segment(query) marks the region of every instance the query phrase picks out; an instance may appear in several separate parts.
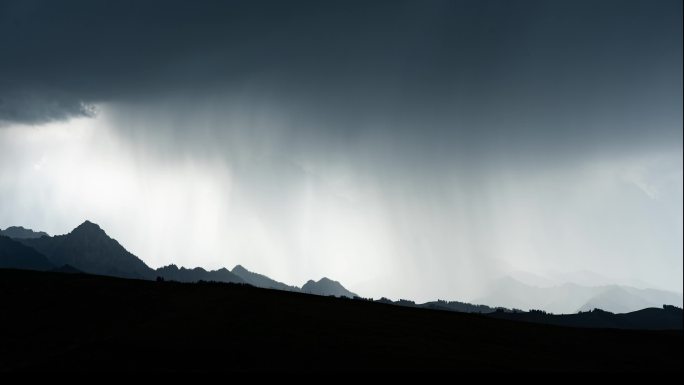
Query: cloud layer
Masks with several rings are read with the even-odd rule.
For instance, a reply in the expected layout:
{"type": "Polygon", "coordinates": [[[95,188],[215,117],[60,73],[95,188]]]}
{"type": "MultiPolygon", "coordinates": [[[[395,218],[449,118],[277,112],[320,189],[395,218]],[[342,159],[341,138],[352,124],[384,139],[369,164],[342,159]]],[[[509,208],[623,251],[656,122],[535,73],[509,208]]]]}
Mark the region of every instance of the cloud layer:
{"type": "Polygon", "coordinates": [[[90,114],[92,104],[107,102],[143,104],[172,98],[180,107],[191,109],[223,96],[289,112],[297,118],[296,126],[344,137],[384,125],[409,140],[464,142],[484,147],[497,146],[492,138],[520,147],[586,147],[592,142],[624,144],[646,140],[663,143],[681,138],[682,70],[681,1],[663,1],[653,5],[646,1],[570,2],[566,3],[485,1],[377,2],[346,1],[342,2],[205,1],[192,4],[182,1],[145,2],[67,1],[3,1],[0,7],[0,44],[4,52],[0,68],[0,121],[24,123],[36,123],[90,114]]]}

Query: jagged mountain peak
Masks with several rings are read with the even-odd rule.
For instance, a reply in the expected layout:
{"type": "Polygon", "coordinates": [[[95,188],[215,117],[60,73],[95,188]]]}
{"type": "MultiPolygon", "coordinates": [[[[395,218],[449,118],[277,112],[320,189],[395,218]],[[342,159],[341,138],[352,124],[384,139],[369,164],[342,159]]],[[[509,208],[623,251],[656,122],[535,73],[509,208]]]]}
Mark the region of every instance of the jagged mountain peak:
{"type": "MultiPolygon", "coordinates": [[[[267,276],[253,272],[241,265],[237,265],[231,270],[224,268],[213,270],[207,270],[201,267],[188,268],[171,264],[152,270],[144,262],[126,250],[116,239],[112,238],[97,224],[89,220],[86,220],[67,234],[52,237],[48,236],[35,239],[23,239],[22,243],[42,253],[56,266],[69,265],[75,269],[86,273],[108,275],[130,278],[151,279],[157,277],[184,282],[208,281],[246,283],[258,287],[299,292],[303,289],[271,279],[267,276]]],[[[306,285],[306,293],[352,297],[356,295],[345,289],[339,282],[323,277],[318,282],[311,280],[306,285]]]]}
{"type": "Polygon", "coordinates": [[[255,273],[238,264],[233,268],[231,272],[242,279],[247,283],[257,287],[277,289],[280,290],[293,291],[297,292],[301,290],[295,286],[291,286],[281,282],[272,279],[267,276],[261,274],[255,273]]]}
{"type": "Polygon", "coordinates": [[[343,296],[351,298],[358,295],[346,289],[342,284],[327,277],[323,277],[318,281],[309,280],[302,286],[301,291],[307,293],[322,295],[326,295],[343,296]]]}
{"type": "Polygon", "coordinates": [[[89,234],[93,234],[106,235],[103,229],[98,225],[88,220],[86,220],[78,226],[72,230],[70,234],[84,233],[89,234]]]}
{"type": "Polygon", "coordinates": [[[172,264],[161,267],[156,270],[156,274],[168,280],[183,282],[212,281],[221,282],[244,283],[244,279],[224,268],[216,270],[207,270],[201,267],[188,268],[182,267],[184,266],[179,267],[174,264],[172,264]]]}
{"type": "Polygon", "coordinates": [[[150,279],[153,275],[153,271],[140,259],[128,251],[116,240],[108,236],[100,226],[90,221],[86,220],[67,234],[51,237],[43,237],[36,239],[24,239],[22,242],[42,253],[56,266],[68,264],[85,273],[107,275],[129,278],[150,279]]]}

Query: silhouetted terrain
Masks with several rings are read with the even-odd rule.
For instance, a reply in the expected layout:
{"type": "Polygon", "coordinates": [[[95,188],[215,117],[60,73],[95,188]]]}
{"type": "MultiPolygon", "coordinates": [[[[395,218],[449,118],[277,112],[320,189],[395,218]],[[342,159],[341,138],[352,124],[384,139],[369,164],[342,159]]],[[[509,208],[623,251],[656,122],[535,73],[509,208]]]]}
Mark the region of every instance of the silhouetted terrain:
{"type": "Polygon", "coordinates": [[[598,309],[570,314],[554,314],[538,310],[523,311],[501,307],[495,308],[483,305],[476,305],[454,301],[449,302],[440,300],[420,304],[407,300],[392,301],[386,298],[382,298],[376,302],[400,306],[460,312],[484,314],[495,318],[573,327],[633,329],[666,330],[684,330],[684,312],[681,308],[670,305],[665,305],[661,308],[646,308],[638,311],[618,314],[598,309]]]}
{"type": "MultiPolygon", "coordinates": [[[[287,285],[260,274],[251,272],[238,264],[232,271],[225,268],[209,271],[197,266],[191,269],[169,265],[153,270],[136,256],[129,252],[117,241],[108,236],[98,225],[86,220],[69,233],[51,237],[42,232],[37,232],[19,227],[11,227],[5,230],[20,236],[12,239],[6,238],[5,243],[0,243],[0,267],[39,270],[52,270],[64,272],[80,272],[126,278],[132,278],[153,280],[159,277],[165,280],[184,282],[211,281],[229,283],[247,283],[259,287],[293,291],[302,291],[299,287],[287,285]]],[[[338,282],[324,277],[317,282],[310,281],[305,285],[307,294],[329,295],[353,297],[355,294],[349,291],[338,282]]]]}
{"type": "Polygon", "coordinates": [[[496,311],[497,309],[490,306],[473,304],[456,301],[449,301],[440,300],[428,302],[418,306],[433,309],[453,311],[469,313],[491,313],[496,311]]]}
{"type": "Polygon", "coordinates": [[[48,270],[55,267],[45,256],[33,249],[15,240],[5,236],[0,235],[0,268],[16,268],[34,270],[48,270]]]}
{"type": "MultiPolygon", "coordinates": [[[[239,265],[235,266],[232,271],[225,268],[209,271],[199,267],[191,269],[170,265],[153,270],[109,236],[96,224],[86,221],[68,234],[57,236],[26,237],[27,234],[45,234],[13,226],[7,229],[22,229],[17,233],[23,237],[11,239],[0,235],[0,267],[71,273],[91,273],[128,278],[157,279],[180,282],[208,282],[245,283],[258,287],[329,296],[356,298],[356,294],[348,290],[338,282],[324,277],[317,282],[310,279],[302,288],[287,285],[260,274],[252,272],[239,265]]],[[[614,314],[607,312],[583,312],[579,314],[555,315],[537,311],[524,312],[506,308],[472,304],[455,301],[434,301],[421,304],[403,299],[397,301],[381,298],[375,302],[400,306],[460,312],[489,314],[496,318],[578,327],[587,327],[664,330],[669,329],[682,329],[682,311],[650,308],[625,314],[614,314]]],[[[502,280],[494,289],[500,291],[505,287],[507,295],[518,296],[522,293],[527,295],[532,302],[548,303],[549,299],[557,295],[556,301],[570,301],[569,297],[602,293],[609,299],[622,298],[624,304],[635,299],[626,288],[608,286],[589,288],[576,285],[548,288],[549,292],[542,293],[543,289],[526,285],[512,278],[502,280]]],[[[647,306],[651,307],[660,298],[673,299],[656,290],[634,290],[647,306]]],[[[605,303],[607,299],[600,299],[595,303],[605,303]]]]}
{"type": "Polygon", "coordinates": [[[37,232],[30,229],[27,229],[21,226],[11,226],[4,230],[0,230],[0,234],[11,238],[20,239],[24,239],[39,238],[43,236],[48,236],[48,234],[41,231],[37,232]]]}
{"type": "Polygon", "coordinates": [[[243,279],[230,271],[224,268],[212,271],[208,271],[202,268],[198,267],[191,269],[179,268],[175,265],[167,265],[156,270],[157,275],[167,280],[171,280],[181,282],[215,281],[217,282],[234,283],[246,283],[243,279]]]}
{"type": "Polygon", "coordinates": [[[129,278],[154,279],[155,272],[137,257],[129,252],[115,240],[111,238],[97,225],[88,221],[86,221],[66,235],[19,240],[24,244],[33,248],[47,257],[54,265],[59,266],[67,264],[87,273],[129,278]]]}
{"type": "Polygon", "coordinates": [[[675,330],[684,328],[683,309],[667,305],[662,308],[648,308],[628,313],[616,314],[598,309],[575,314],[559,315],[551,314],[541,311],[519,312],[504,312],[500,311],[487,314],[495,318],[575,327],[609,328],[630,329],[675,330]]]}
{"type": "Polygon", "coordinates": [[[643,331],[604,329],[579,329],[495,319],[479,315],[392,306],[369,301],[343,299],[256,288],[237,284],[195,284],[124,279],[80,274],[63,274],[22,270],[0,270],[0,303],[4,304],[0,323],[0,370],[191,370],[206,371],[276,369],[307,371],[323,369],[450,370],[515,370],[681,371],[684,360],[682,331],[643,331]]]}
{"type": "Polygon", "coordinates": [[[300,288],[293,286],[288,285],[281,282],[276,281],[264,275],[252,272],[240,265],[237,265],[233,268],[232,273],[237,275],[241,278],[246,282],[254,286],[258,287],[276,289],[280,290],[295,291],[300,291],[300,288]]]}
{"type": "Polygon", "coordinates": [[[310,280],[302,286],[301,291],[305,293],[321,295],[331,295],[341,297],[345,297],[352,298],[357,296],[355,293],[351,292],[343,287],[339,282],[324,277],[317,281],[310,280]]]}
{"type": "Polygon", "coordinates": [[[541,286],[536,286],[524,283],[512,277],[505,277],[494,282],[488,289],[488,294],[473,301],[477,303],[525,310],[534,309],[541,309],[559,314],[577,313],[579,311],[586,311],[598,308],[617,313],[625,313],[652,307],[660,307],[664,304],[682,307],[682,294],[663,290],[647,289],[640,289],[628,286],[616,285],[585,286],[572,283],[566,283],[561,285],[541,286]]]}

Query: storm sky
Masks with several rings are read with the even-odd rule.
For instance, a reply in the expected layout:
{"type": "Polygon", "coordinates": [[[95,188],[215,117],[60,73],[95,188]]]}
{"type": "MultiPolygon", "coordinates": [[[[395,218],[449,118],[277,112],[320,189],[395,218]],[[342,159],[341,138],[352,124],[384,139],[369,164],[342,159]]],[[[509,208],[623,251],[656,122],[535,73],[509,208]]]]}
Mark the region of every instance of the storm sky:
{"type": "Polygon", "coordinates": [[[682,4],[681,0],[523,1],[62,1],[0,1],[0,227],[20,225],[55,234],[65,233],[89,218],[153,268],[168,264],[214,268],[238,265],[295,285],[327,275],[364,296],[416,299],[467,299],[478,295],[489,281],[514,271],[553,272],[591,271],[617,280],[641,281],[650,286],[682,292],[682,4]]]}

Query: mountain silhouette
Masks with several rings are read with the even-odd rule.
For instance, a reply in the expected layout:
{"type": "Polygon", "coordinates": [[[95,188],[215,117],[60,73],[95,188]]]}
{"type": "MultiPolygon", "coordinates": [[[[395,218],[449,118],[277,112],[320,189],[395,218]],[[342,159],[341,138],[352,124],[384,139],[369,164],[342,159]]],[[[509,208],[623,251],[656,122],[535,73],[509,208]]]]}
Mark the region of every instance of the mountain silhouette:
{"type": "Polygon", "coordinates": [[[264,275],[252,272],[240,265],[237,265],[233,268],[232,273],[235,274],[244,280],[245,282],[257,287],[299,292],[301,289],[295,286],[291,286],[274,280],[264,275]]]}
{"type": "Polygon", "coordinates": [[[617,314],[599,309],[573,314],[551,314],[541,311],[519,312],[509,312],[499,311],[487,315],[494,318],[529,322],[571,327],[626,329],[657,330],[682,330],[684,319],[682,309],[672,306],[666,305],[660,308],[647,308],[632,312],[617,314]]]}
{"type": "Polygon", "coordinates": [[[310,280],[304,285],[302,286],[301,291],[305,293],[327,296],[333,295],[332,296],[352,298],[358,296],[354,293],[349,291],[345,288],[338,282],[325,277],[323,277],[317,282],[310,280]]]}
{"type": "Polygon", "coordinates": [[[682,295],[678,293],[654,289],[639,289],[627,286],[610,285],[599,288],[599,292],[577,310],[580,311],[586,311],[598,308],[610,311],[616,313],[626,313],[646,308],[659,307],[663,304],[682,306],[682,295]]]}
{"type": "MultiPolygon", "coordinates": [[[[348,290],[338,282],[325,277],[317,281],[310,280],[301,288],[276,281],[264,275],[252,272],[238,264],[231,270],[224,268],[211,271],[198,267],[192,269],[170,265],[154,270],[105,233],[99,226],[87,220],[68,234],[50,237],[44,233],[18,227],[11,227],[4,231],[24,237],[16,239],[0,235],[0,268],[43,270],[66,273],[84,273],[150,280],[159,277],[169,281],[188,282],[209,281],[231,283],[246,283],[256,287],[319,295],[355,298],[356,294],[348,290]]],[[[558,286],[536,287],[519,281],[511,277],[506,277],[491,286],[489,296],[477,301],[491,306],[452,301],[434,301],[420,304],[407,300],[392,301],[383,297],[376,302],[402,306],[470,313],[488,314],[496,317],[569,326],[630,327],[656,328],[676,324],[676,314],[658,312],[663,304],[681,306],[681,294],[651,289],[638,289],[624,286],[612,285],[589,287],[568,283],[558,286]],[[555,313],[570,313],[567,317],[536,311],[525,312],[514,309],[541,309],[555,313]],[[627,321],[613,313],[630,314],[627,321]],[[642,309],[647,316],[634,312],[642,309]],[[592,309],[604,309],[603,314],[592,309]],[[635,323],[634,319],[642,320],[635,323]]]]}
{"type": "MultiPolygon", "coordinates": [[[[210,281],[232,283],[247,283],[257,287],[315,294],[353,297],[355,294],[347,290],[338,282],[324,278],[317,282],[311,281],[307,282],[305,290],[276,281],[264,275],[252,272],[239,265],[235,266],[232,271],[225,268],[209,271],[199,267],[189,269],[171,264],[155,270],[150,268],[140,259],[128,251],[117,241],[108,236],[98,225],[87,220],[66,235],[48,236],[44,233],[16,227],[10,227],[11,233],[24,236],[14,240],[7,238],[7,240],[24,246],[23,254],[33,250],[34,260],[43,254],[43,262],[35,262],[23,261],[18,253],[12,251],[3,259],[7,262],[2,267],[28,268],[69,272],[79,272],[127,278],[146,279],[150,280],[160,277],[166,280],[185,282],[210,281]],[[10,258],[10,254],[19,256],[10,258]]],[[[13,250],[8,245],[8,250],[13,250]]]]}
{"type": "Polygon", "coordinates": [[[590,299],[582,306],[577,311],[589,311],[597,308],[607,310],[616,313],[625,313],[633,311],[636,309],[642,309],[652,307],[654,303],[632,293],[624,288],[617,286],[608,286],[590,299]]]}
{"type": "Polygon", "coordinates": [[[0,268],[28,269],[31,270],[48,270],[52,269],[56,266],[50,262],[47,257],[30,247],[29,247],[18,241],[6,236],[0,235],[0,268]]]}
{"type": "Polygon", "coordinates": [[[472,302],[525,310],[534,309],[540,309],[558,314],[562,313],[569,314],[598,308],[615,313],[622,313],[631,312],[650,307],[660,307],[664,304],[682,306],[682,295],[678,293],[652,289],[639,289],[627,286],[616,285],[586,286],[570,283],[554,286],[540,287],[527,284],[511,277],[504,277],[493,283],[485,296],[476,299],[472,302]]]}
{"type": "Polygon", "coordinates": [[[0,230],[0,234],[11,238],[18,239],[26,239],[39,238],[43,236],[50,236],[44,232],[37,232],[30,229],[25,228],[21,226],[11,226],[4,230],[0,230]]]}
{"type": "Polygon", "coordinates": [[[155,275],[153,270],[137,257],[128,251],[115,240],[111,238],[97,225],[89,221],[85,221],[68,234],[55,236],[19,240],[24,244],[33,248],[46,256],[56,266],[70,265],[77,269],[87,273],[127,278],[148,279],[153,279],[155,275]]]}
{"type": "MultiPolygon", "coordinates": [[[[484,305],[473,304],[456,301],[450,301],[438,300],[428,302],[418,305],[413,305],[425,308],[452,311],[466,313],[479,313],[484,314],[496,312],[496,308],[484,305]]],[[[400,305],[400,303],[387,300],[386,299],[385,303],[391,303],[395,304],[400,305]]]]}
{"type": "MultiPolygon", "coordinates": [[[[481,313],[496,318],[573,327],[591,327],[633,329],[682,329],[682,310],[669,305],[681,303],[681,295],[652,289],[638,289],[614,285],[598,287],[586,287],[574,284],[540,288],[527,285],[508,276],[491,289],[499,300],[507,296],[508,301],[494,302],[497,306],[477,305],[454,301],[435,301],[418,304],[409,300],[392,301],[384,297],[374,302],[413,308],[418,308],[465,313],[481,313]],[[511,300],[520,304],[521,297],[530,308],[554,307],[568,304],[580,309],[580,313],[560,315],[534,310],[527,312],[514,309],[521,306],[510,306],[511,300]],[[609,311],[593,309],[593,307],[624,310],[625,314],[615,314],[609,311]],[[629,311],[634,307],[640,307],[640,311],[629,311]],[[509,305],[512,309],[505,308],[500,305],[509,305]]],[[[374,300],[361,298],[337,282],[325,277],[317,281],[310,280],[301,289],[274,280],[264,275],[252,272],[240,265],[235,266],[232,271],[225,268],[209,271],[199,267],[190,269],[171,265],[153,270],[109,236],[96,224],[86,221],[66,235],[14,239],[0,235],[0,268],[32,270],[44,270],[54,273],[81,273],[150,280],[155,278],[186,283],[193,282],[245,283],[256,287],[324,296],[348,297],[370,302],[374,300]]]]}
{"type": "Polygon", "coordinates": [[[182,282],[187,282],[210,281],[232,283],[245,283],[245,280],[225,268],[217,269],[219,270],[208,271],[202,268],[198,267],[191,269],[187,269],[183,267],[178,268],[175,264],[170,265],[159,268],[155,271],[157,276],[162,277],[166,280],[182,282]]]}

